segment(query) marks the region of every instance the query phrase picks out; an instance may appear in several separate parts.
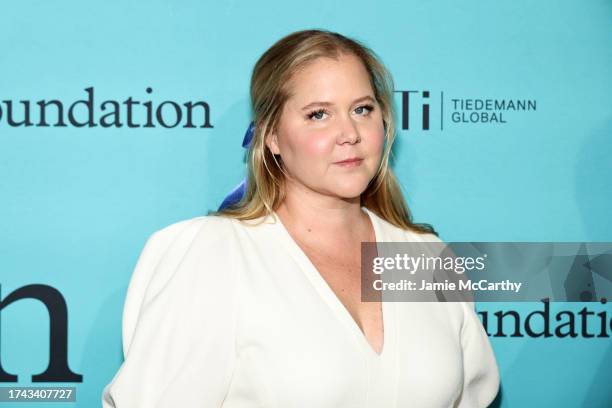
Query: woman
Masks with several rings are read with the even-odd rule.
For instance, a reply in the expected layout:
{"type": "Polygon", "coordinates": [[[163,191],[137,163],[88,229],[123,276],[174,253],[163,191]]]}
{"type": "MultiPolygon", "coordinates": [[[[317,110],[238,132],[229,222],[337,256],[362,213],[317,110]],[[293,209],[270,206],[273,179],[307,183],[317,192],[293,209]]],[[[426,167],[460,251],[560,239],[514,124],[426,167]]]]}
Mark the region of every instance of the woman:
{"type": "Polygon", "coordinates": [[[130,283],[124,309],[123,334],[125,361],[103,394],[103,406],[125,408],[150,407],[317,407],[487,407],[498,391],[498,370],[488,339],[470,303],[416,303],[362,302],[360,296],[360,244],[365,241],[425,242],[438,240],[431,226],[414,224],[388,163],[393,139],[392,84],[389,74],[371,51],[355,41],[328,31],[309,30],[294,33],[278,41],[258,61],[252,74],[251,93],[255,131],[249,151],[247,191],[239,202],[219,212],[178,222],[154,233],[147,241],[130,283]]]}

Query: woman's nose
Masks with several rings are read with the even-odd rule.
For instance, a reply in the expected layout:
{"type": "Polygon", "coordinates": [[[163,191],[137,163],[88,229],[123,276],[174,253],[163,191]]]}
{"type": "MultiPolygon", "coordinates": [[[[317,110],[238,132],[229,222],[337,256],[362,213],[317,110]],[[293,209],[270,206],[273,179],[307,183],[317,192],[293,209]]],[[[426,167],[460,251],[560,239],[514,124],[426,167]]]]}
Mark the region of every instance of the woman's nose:
{"type": "Polygon", "coordinates": [[[356,124],[353,119],[349,117],[341,120],[339,131],[338,143],[341,144],[348,142],[348,143],[353,144],[358,143],[361,139],[356,124]]]}

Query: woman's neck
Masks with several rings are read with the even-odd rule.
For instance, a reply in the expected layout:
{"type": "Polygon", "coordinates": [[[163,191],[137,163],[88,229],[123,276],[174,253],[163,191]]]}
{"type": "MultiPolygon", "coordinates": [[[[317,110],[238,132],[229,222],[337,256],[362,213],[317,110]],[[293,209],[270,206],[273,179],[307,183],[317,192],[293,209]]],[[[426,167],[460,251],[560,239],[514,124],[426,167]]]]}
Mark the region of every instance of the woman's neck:
{"type": "Polygon", "coordinates": [[[296,234],[303,235],[312,235],[313,239],[328,240],[349,240],[357,238],[369,237],[372,233],[368,215],[362,210],[360,197],[346,199],[328,196],[301,189],[289,189],[283,201],[275,211],[285,226],[296,234]]]}

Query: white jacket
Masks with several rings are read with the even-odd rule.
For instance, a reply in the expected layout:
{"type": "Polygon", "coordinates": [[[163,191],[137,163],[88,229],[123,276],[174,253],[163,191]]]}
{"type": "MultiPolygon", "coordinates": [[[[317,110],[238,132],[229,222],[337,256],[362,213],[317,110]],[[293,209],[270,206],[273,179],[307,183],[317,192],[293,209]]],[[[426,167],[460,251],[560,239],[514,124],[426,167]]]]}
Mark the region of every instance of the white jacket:
{"type": "MultiPolygon", "coordinates": [[[[496,396],[499,385],[498,368],[487,336],[470,302],[383,302],[384,346],[380,355],[374,351],[347,310],[280,222],[267,217],[265,223],[255,227],[224,217],[202,216],[175,223],[154,233],[147,241],[131,278],[123,313],[123,348],[125,360],[112,380],[104,389],[102,401],[103,408],[191,408],[305,408],[486,407],[496,396]]],[[[374,224],[377,241],[440,241],[434,235],[413,233],[396,227],[364,208],[374,224]]]]}

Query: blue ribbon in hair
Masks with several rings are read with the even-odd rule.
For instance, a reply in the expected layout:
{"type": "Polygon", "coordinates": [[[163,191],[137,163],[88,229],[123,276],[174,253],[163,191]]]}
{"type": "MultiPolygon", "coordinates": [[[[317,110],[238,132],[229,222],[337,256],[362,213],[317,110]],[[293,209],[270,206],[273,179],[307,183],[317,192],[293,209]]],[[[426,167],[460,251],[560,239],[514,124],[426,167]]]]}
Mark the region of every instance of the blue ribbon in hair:
{"type": "MultiPolygon", "coordinates": [[[[246,176],[225,198],[219,208],[219,211],[239,201],[245,193],[247,184],[246,176]]],[[[244,136],[242,144],[242,148],[248,149],[251,143],[253,136],[255,127],[254,122],[251,122],[244,136]]]]}

